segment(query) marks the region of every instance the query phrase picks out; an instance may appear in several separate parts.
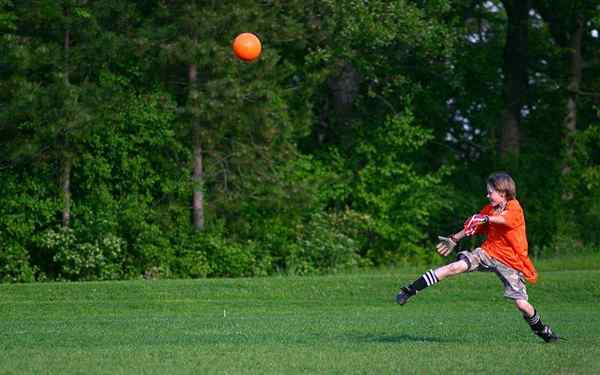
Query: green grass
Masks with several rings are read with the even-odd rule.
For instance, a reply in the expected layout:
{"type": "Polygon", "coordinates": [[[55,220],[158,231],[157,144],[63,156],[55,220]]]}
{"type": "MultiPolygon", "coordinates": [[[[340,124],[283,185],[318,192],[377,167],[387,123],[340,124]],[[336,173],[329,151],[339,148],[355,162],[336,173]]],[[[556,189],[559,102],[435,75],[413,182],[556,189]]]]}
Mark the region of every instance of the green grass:
{"type": "Polygon", "coordinates": [[[537,268],[541,271],[577,270],[596,270],[600,269],[600,250],[593,251],[595,252],[588,251],[580,253],[571,253],[555,255],[546,259],[540,259],[535,261],[537,268]]]}
{"type": "Polygon", "coordinates": [[[546,345],[533,335],[514,307],[503,298],[501,285],[494,275],[481,273],[458,276],[427,290],[403,307],[394,305],[393,300],[398,284],[413,280],[419,274],[413,269],[321,277],[281,277],[248,279],[59,283],[0,285],[0,374],[104,374],[249,373],[265,374],[316,373],[370,373],[375,374],[420,373],[552,373],[587,374],[600,373],[600,270],[542,271],[539,284],[529,288],[531,300],[547,322],[569,341],[546,345]]]}

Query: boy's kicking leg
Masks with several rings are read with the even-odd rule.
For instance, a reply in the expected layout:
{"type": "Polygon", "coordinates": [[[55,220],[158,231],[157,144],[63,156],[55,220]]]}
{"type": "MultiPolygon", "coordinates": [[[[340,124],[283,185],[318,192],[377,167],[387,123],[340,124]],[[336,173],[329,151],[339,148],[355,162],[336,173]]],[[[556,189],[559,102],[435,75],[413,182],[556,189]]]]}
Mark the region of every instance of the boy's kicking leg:
{"type": "Polygon", "coordinates": [[[418,292],[428,287],[433,285],[446,278],[452,276],[462,273],[468,270],[469,267],[468,262],[462,259],[441,267],[434,270],[429,270],[410,284],[401,288],[400,292],[396,295],[396,300],[398,304],[403,305],[407,302],[409,298],[413,296],[418,292]]]}
{"type": "Polygon", "coordinates": [[[520,311],[522,313],[523,317],[530,327],[535,334],[541,338],[546,342],[555,342],[560,339],[551,329],[548,325],[544,325],[538,313],[534,307],[526,300],[521,299],[514,300],[516,306],[520,311]]]}

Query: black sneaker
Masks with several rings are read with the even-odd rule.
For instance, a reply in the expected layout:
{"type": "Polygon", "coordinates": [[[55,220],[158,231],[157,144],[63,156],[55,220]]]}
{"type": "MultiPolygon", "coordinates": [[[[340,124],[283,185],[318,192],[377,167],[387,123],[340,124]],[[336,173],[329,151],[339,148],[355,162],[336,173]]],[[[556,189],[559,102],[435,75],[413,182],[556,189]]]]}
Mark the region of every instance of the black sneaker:
{"type": "Polygon", "coordinates": [[[545,325],[543,329],[540,331],[536,331],[535,334],[541,338],[547,343],[557,342],[560,338],[559,336],[554,333],[548,325],[545,325]]]}
{"type": "Polygon", "coordinates": [[[406,287],[402,287],[400,292],[398,293],[396,297],[396,301],[399,305],[403,305],[407,302],[409,298],[413,296],[415,293],[410,290],[410,289],[406,287]]]}

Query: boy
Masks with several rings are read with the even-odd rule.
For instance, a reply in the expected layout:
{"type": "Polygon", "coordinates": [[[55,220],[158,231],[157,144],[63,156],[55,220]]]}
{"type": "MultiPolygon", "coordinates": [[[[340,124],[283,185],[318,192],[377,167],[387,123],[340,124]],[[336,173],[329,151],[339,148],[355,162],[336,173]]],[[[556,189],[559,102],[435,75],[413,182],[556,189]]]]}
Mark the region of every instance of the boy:
{"type": "Polygon", "coordinates": [[[487,180],[487,197],[490,202],[480,212],[467,219],[463,229],[447,238],[439,236],[440,242],[437,246],[437,252],[444,256],[448,256],[462,238],[476,234],[486,234],[487,238],[480,247],[470,251],[463,251],[458,254],[456,261],[445,266],[427,272],[409,285],[402,287],[396,298],[398,304],[403,305],[418,292],[444,279],[464,272],[481,271],[495,272],[504,285],[504,296],[514,301],[515,305],[536,335],[540,337],[546,342],[555,342],[560,339],[549,326],[543,324],[539,314],[529,302],[523,278],[532,283],[537,282],[537,272],[528,256],[528,247],[523,210],[516,198],[516,186],[511,176],[504,172],[491,174],[487,180]]]}

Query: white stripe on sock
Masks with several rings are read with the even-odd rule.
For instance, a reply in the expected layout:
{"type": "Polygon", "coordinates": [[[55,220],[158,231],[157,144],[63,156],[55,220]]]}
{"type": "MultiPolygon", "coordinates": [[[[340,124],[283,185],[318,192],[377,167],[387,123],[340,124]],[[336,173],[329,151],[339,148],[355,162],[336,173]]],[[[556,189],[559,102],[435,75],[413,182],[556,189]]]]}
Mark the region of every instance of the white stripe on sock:
{"type": "Polygon", "coordinates": [[[434,271],[432,270],[430,270],[432,277],[434,281],[434,283],[437,283],[439,281],[434,271]]]}
{"type": "Polygon", "coordinates": [[[538,313],[535,313],[535,315],[528,319],[528,321],[530,325],[534,325],[538,323],[540,319],[540,317],[538,313]]]}
{"type": "Polygon", "coordinates": [[[431,274],[431,271],[429,271],[427,272],[429,284],[430,286],[434,284],[434,279],[431,274]]]}
{"type": "Polygon", "coordinates": [[[438,280],[433,270],[429,270],[431,271],[426,272],[423,276],[428,286],[430,286],[435,284],[439,281],[438,280]]]}

